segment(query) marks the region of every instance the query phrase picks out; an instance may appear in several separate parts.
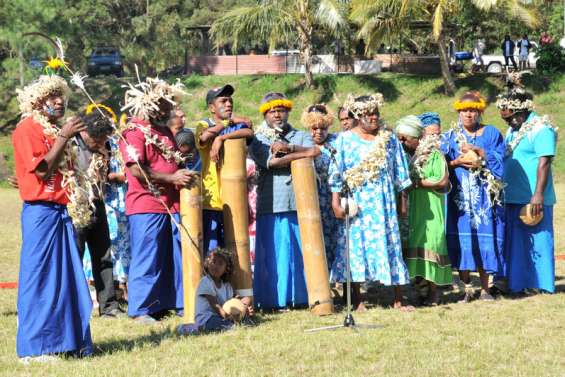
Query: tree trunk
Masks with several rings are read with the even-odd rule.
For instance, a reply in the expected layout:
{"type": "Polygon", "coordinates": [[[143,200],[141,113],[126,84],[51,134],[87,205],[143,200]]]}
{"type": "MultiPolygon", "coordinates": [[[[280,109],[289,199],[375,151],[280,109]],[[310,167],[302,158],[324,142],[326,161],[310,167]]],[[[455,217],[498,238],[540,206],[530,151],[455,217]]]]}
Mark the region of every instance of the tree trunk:
{"type": "Polygon", "coordinates": [[[449,66],[443,33],[441,33],[437,41],[439,53],[440,64],[441,68],[441,72],[444,83],[445,94],[452,96],[455,94],[456,88],[452,75],[449,69],[449,66]]]}
{"type": "Polygon", "coordinates": [[[308,88],[312,88],[313,84],[312,64],[311,47],[309,43],[303,47],[303,57],[305,68],[305,77],[306,85],[308,88]]]}
{"type": "Polygon", "coordinates": [[[20,85],[23,89],[24,84],[25,86],[24,67],[24,60],[22,48],[21,46],[18,46],[18,53],[19,69],[19,73],[20,85]]]}

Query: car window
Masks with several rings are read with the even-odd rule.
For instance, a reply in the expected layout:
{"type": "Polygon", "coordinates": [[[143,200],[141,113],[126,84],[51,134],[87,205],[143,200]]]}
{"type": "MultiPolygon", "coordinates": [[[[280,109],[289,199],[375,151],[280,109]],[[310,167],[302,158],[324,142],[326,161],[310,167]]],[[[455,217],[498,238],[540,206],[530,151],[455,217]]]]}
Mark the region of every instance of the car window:
{"type": "Polygon", "coordinates": [[[92,55],[93,56],[118,56],[118,51],[114,49],[95,49],[97,50],[93,50],[92,55]]]}

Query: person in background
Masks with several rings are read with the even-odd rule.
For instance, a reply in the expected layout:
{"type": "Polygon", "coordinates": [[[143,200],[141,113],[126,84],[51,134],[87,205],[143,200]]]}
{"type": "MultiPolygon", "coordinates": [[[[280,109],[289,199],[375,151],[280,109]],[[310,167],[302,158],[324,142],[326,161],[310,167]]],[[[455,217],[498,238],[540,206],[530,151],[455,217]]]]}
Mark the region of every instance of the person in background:
{"type": "Polygon", "coordinates": [[[234,88],[228,84],[221,87],[217,87],[209,90],[206,97],[206,104],[211,116],[198,122],[196,132],[196,145],[199,151],[202,168],[204,253],[216,248],[224,246],[223,203],[221,197],[220,173],[221,151],[225,140],[243,138],[251,140],[253,136],[252,123],[248,118],[236,116],[233,112],[233,98],[234,88]]]}
{"type": "Polygon", "coordinates": [[[124,312],[120,309],[114,284],[110,232],[104,200],[104,192],[106,183],[109,159],[109,152],[107,144],[108,139],[113,133],[117,119],[113,111],[104,105],[98,104],[87,107],[82,119],[87,128],[76,135],[71,141],[76,151],[76,161],[75,168],[79,175],[90,176],[93,195],[93,204],[94,211],[88,223],[81,226],[75,226],[77,233],[77,243],[81,259],[84,257],[86,244],[88,246],[94,283],[100,316],[106,318],[113,318],[124,316],[124,312]],[[92,162],[98,158],[100,163],[93,166],[92,162]]]}
{"type": "Polygon", "coordinates": [[[175,140],[178,148],[182,155],[185,159],[184,163],[184,167],[189,170],[197,172],[201,172],[202,167],[199,152],[196,146],[195,136],[193,132],[189,129],[183,129],[175,134],[175,140]]]}
{"type": "Polygon", "coordinates": [[[511,40],[510,35],[506,35],[503,42],[502,43],[501,47],[505,62],[506,67],[510,66],[509,65],[509,59],[512,63],[515,70],[518,68],[514,58],[515,45],[514,41],[511,40]]]}
{"type": "Polygon", "coordinates": [[[301,119],[302,125],[309,131],[315,144],[321,151],[320,155],[314,160],[316,172],[318,179],[318,195],[322,220],[325,248],[328,267],[332,265],[337,244],[338,237],[343,236],[343,228],[341,222],[335,218],[332,207],[332,194],[329,182],[329,168],[336,151],[334,145],[338,135],[329,133],[334,120],[334,115],[325,104],[316,104],[308,107],[304,110],[301,119]]]}
{"type": "Polygon", "coordinates": [[[519,55],[519,68],[520,70],[524,70],[527,68],[525,67],[530,68],[529,57],[530,47],[531,49],[532,45],[528,38],[528,37],[525,33],[522,38],[517,42],[517,46],[519,55]]]}
{"type": "Polygon", "coordinates": [[[342,128],[342,131],[347,131],[351,129],[356,126],[356,121],[353,115],[348,111],[342,107],[340,106],[338,110],[338,116],[339,122],[342,128]]]}
{"type": "Polygon", "coordinates": [[[418,116],[424,130],[423,133],[425,136],[430,135],[441,135],[441,121],[438,113],[434,112],[426,112],[418,116]]]}
{"type": "Polygon", "coordinates": [[[170,129],[174,137],[179,131],[180,131],[184,129],[185,125],[185,119],[184,121],[185,116],[183,112],[178,108],[174,108],[171,112],[169,119],[167,123],[168,128],[170,129]]]}

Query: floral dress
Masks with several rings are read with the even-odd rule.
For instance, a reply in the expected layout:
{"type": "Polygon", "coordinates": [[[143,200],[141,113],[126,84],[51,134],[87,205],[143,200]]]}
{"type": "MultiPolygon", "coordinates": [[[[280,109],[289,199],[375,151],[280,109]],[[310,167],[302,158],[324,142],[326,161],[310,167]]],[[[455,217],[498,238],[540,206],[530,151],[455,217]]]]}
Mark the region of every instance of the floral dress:
{"type": "MultiPolygon", "coordinates": [[[[488,273],[496,273],[503,276],[503,264],[502,260],[504,229],[502,207],[493,203],[484,183],[479,176],[470,174],[468,169],[461,167],[456,167],[450,174],[452,189],[448,196],[447,207],[446,235],[449,257],[455,269],[474,271],[481,267],[488,273]]],[[[484,149],[486,156],[485,166],[497,179],[501,179],[503,174],[503,159],[505,151],[504,141],[500,132],[494,126],[486,125],[481,135],[472,136],[463,131],[468,143],[484,149]]],[[[461,154],[456,131],[451,130],[442,135],[442,144],[441,148],[448,162],[457,159],[461,154]]]]}
{"type": "MultiPolygon", "coordinates": [[[[109,183],[106,185],[105,198],[105,205],[111,242],[111,252],[113,264],[114,279],[122,283],[127,281],[131,256],[130,247],[128,218],[125,213],[125,197],[127,190],[127,183],[109,183]]],[[[118,146],[118,141],[115,139],[110,139],[111,155],[109,171],[114,173],[123,172],[124,166],[118,146]]]]}
{"type": "MultiPolygon", "coordinates": [[[[402,256],[402,249],[399,231],[396,201],[397,192],[404,190],[411,185],[408,166],[402,147],[395,135],[391,135],[386,146],[386,159],[377,178],[366,181],[358,188],[351,193],[359,208],[357,215],[351,218],[349,243],[351,276],[353,282],[378,281],[386,285],[400,285],[409,283],[408,271],[402,256]]],[[[351,130],[339,135],[335,143],[336,151],[336,162],[331,164],[329,181],[332,192],[340,192],[343,185],[343,173],[361,163],[374,148],[375,141],[362,139],[351,130]]],[[[331,274],[332,281],[342,282],[346,280],[346,258],[345,237],[339,237],[335,259],[332,265],[331,274]]]]}
{"type": "Polygon", "coordinates": [[[332,206],[332,194],[329,182],[329,170],[332,159],[331,151],[325,145],[335,148],[335,142],[337,139],[338,135],[330,133],[321,148],[321,154],[315,160],[315,167],[318,178],[318,192],[323,229],[325,247],[328,266],[330,268],[334,260],[338,237],[343,237],[344,231],[343,226],[343,222],[335,217],[332,206]]]}

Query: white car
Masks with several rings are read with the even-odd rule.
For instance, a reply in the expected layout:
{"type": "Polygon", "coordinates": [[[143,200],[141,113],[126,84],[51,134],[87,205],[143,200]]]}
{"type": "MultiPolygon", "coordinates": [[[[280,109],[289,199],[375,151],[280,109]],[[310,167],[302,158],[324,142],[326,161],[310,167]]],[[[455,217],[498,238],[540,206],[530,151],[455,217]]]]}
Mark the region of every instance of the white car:
{"type": "MultiPolygon", "coordinates": [[[[482,59],[487,72],[496,74],[505,72],[505,60],[503,55],[483,55],[482,59]]],[[[535,69],[538,57],[537,57],[535,52],[538,46],[536,42],[531,41],[532,47],[530,50],[528,57],[529,69],[535,69]]],[[[519,65],[519,59],[518,48],[515,48],[514,59],[517,65],[519,65]]],[[[509,60],[509,67],[512,67],[512,64],[509,60]]]]}

